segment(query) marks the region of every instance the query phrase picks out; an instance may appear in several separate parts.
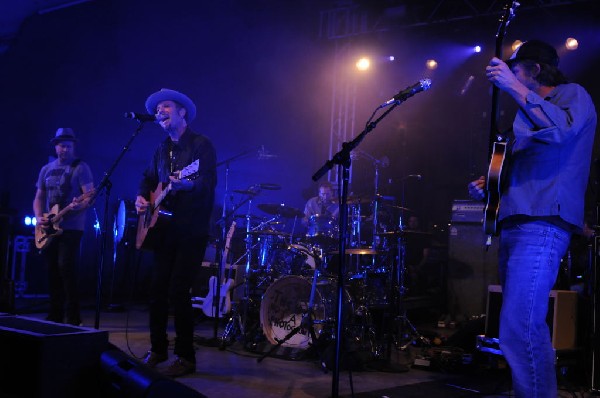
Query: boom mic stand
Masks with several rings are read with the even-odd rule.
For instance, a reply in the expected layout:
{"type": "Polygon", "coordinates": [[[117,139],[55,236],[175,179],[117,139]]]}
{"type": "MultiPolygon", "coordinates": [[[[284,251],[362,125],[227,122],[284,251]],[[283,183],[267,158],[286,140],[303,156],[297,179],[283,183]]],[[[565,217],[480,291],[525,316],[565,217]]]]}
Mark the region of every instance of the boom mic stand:
{"type": "MultiPolygon", "coordinates": [[[[333,369],[332,386],[331,398],[337,398],[339,393],[339,375],[340,353],[341,339],[343,327],[343,308],[346,240],[347,206],[349,171],[351,164],[351,151],[355,149],[371,130],[375,128],[379,122],[401,103],[404,100],[398,99],[392,103],[390,107],[378,118],[372,122],[367,122],[366,128],[352,141],[342,143],[342,149],[329,160],[312,176],[313,181],[317,181],[335,165],[339,166],[342,177],[340,195],[339,200],[340,204],[339,237],[339,248],[340,258],[337,279],[337,317],[336,328],[335,357],[333,369]]],[[[373,114],[387,103],[376,109],[373,114]]]]}
{"type": "Polygon", "coordinates": [[[140,121],[138,126],[125,145],[122,150],[108,170],[104,174],[103,178],[96,189],[95,198],[104,190],[106,191],[104,209],[104,218],[102,223],[101,234],[100,261],[98,267],[97,281],[96,302],[95,319],[94,328],[99,329],[101,305],[103,270],[106,253],[106,243],[108,227],[108,216],[110,191],[112,184],[110,178],[115,169],[129,148],[135,138],[144,126],[145,121],[140,121]]]}

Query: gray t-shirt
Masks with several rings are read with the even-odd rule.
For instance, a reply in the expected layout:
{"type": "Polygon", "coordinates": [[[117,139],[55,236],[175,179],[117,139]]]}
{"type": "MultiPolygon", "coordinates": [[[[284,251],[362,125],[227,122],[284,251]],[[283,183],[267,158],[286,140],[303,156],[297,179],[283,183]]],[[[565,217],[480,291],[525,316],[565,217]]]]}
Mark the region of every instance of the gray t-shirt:
{"type": "MultiPolygon", "coordinates": [[[[83,192],[81,187],[85,185],[93,182],[93,177],[89,167],[85,162],[80,161],[73,167],[73,163],[66,165],[61,165],[57,159],[43,166],[39,174],[36,187],[46,193],[46,211],[49,211],[55,204],[59,205],[60,210],[70,203],[76,197],[80,196],[83,192]]],[[[86,210],[82,209],[77,211],[69,211],[60,223],[61,229],[76,230],[84,230],[86,210]]]]}

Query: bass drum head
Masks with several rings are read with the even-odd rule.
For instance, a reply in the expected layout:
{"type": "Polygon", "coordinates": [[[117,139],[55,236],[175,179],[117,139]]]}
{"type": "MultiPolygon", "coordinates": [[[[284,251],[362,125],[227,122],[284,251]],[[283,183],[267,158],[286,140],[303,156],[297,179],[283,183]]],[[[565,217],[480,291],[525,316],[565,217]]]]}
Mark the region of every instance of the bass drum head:
{"type": "MultiPolygon", "coordinates": [[[[260,319],[264,334],[270,343],[276,345],[279,341],[284,340],[289,333],[301,324],[303,315],[307,312],[309,305],[313,279],[295,275],[289,275],[280,278],[273,282],[266,290],[261,303],[260,319]]],[[[313,304],[313,326],[317,337],[323,332],[323,328],[328,327],[333,331],[336,309],[335,281],[330,279],[318,279],[313,304]]],[[[304,325],[297,332],[281,345],[285,347],[290,347],[303,349],[307,348],[312,340],[310,336],[310,329],[304,325]]],[[[345,305],[352,303],[349,296],[346,292],[345,299],[345,305]]],[[[346,315],[352,310],[349,304],[345,309],[346,315]]]]}

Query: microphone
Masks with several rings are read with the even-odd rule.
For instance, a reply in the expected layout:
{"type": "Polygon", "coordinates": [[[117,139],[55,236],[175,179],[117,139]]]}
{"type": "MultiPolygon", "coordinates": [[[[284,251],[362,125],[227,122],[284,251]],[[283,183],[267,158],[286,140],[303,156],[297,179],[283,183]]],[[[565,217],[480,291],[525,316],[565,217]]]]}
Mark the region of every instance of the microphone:
{"type": "Polygon", "coordinates": [[[136,120],[140,122],[153,122],[157,121],[156,115],[131,112],[125,112],[124,115],[125,118],[132,119],[136,120]]]}
{"type": "Polygon", "coordinates": [[[401,91],[392,98],[380,106],[383,107],[390,105],[396,102],[402,102],[416,94],[420,92],[425,91],[429,89],[431,85],[431,79],[421,79],[419,82],[401,91]]]}

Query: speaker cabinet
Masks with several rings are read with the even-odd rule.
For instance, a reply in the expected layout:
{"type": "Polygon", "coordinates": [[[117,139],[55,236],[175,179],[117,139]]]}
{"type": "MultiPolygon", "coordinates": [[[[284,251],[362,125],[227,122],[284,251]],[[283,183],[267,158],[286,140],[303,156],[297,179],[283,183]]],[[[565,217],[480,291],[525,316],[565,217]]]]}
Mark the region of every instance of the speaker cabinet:
{"type": "MultiPolygon", "coordinates": [[[[549,295],[549,304],[546,320],[549,326],[552,339],[553,348],[557,350],[572,349],[576,347],[577,303],[577,292],[573,291],[559,290],[552,290],[549,295]]],[[[500,285],[490,285],[488,289],[488,295],[486,315],[485,336],[489,338],[497,338],[499,333],[499,324],[500,310],[502,303],[502,289],[500,285]]]]}
{"type": "Polygon", "coordinates": [[[2,379],[0,386],[0,396],[31,398],[80,397],[97,397],[100,355],[108,346],[108,332],[59,324],[19,316],[5,315],[0,317],[0,352],[2,356],[0,363],[0,372],[2,379]]]}
{"type": "Polygon", "coordinates": [[[449,229],[447,283],[448,299],[448,312],[453,319],[457,321],[467,320],[471,317],[485,314],[487,298],[487,287],[491,284],[498,284],[497,250],[498,252],[497,238],[493,238],[491,246],[486,247],[486,236],[483,231],[482,222],[453,222],[449,229]]]}

